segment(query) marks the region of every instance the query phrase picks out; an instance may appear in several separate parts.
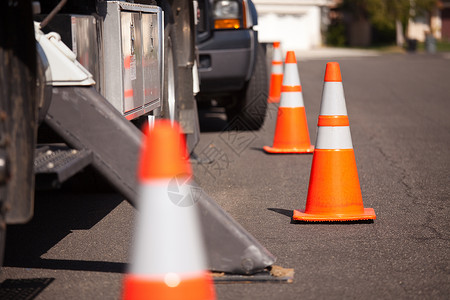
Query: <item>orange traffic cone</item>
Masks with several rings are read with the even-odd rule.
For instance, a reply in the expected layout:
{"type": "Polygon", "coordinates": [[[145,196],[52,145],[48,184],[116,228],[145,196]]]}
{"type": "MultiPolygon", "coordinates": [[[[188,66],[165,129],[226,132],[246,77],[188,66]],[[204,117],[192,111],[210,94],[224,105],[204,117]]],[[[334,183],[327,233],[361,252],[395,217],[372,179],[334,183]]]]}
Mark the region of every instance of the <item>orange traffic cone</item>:
{"type": "Polygon", "coordinates": [[[265,146],[262,148],[269,153],[312,153],[315,147],[311,145],[303,99],[301,85],[295,55],[293,51],[288,51],[285,62],[285,75],[283,81],[280,105],[278,109],[278,113],[274,139],[273,143],[273,147],[265,146]]]}
{"type": "Polygon", "coordinates": [[[188,299],[192,300],[196,299],[209,300],[215,299],[215,292],[213,282],[210,274],[206,269],[205,253],[197,211],[194,187],[189,185],[191,174],[191,168],[186,156],[186,145],[178,124],[171,124],[170,120],[156,121],[153,130],[147,129],[142,150],[139,171],[140,190],[138,207],[139,211],[130,267],[124,279],[122,299],[159,299],[163,300],[188,299]]]}
{"type": "Polygon", "coordinates": [[[329,62],[326,67],[325,80],[323,90],[321,107],[318,122],[318,130],[311,171],[305,211],[294,210],[293,219],[301,221],[346,221],[376,219],[375,211],[371,208],[364,208],[362,198],[349,125],[339,64],[335,62],[329,62]]]}
{"type": "Polygon", "coordinates": [[[280,47],[280,42],[273,42],[273,52],[272,65],[270,83],[269,88],[269,92],[268,103],[279,103],[280,99],[282,82],[283,80],[283,68],[282,55],[280,47]]]}

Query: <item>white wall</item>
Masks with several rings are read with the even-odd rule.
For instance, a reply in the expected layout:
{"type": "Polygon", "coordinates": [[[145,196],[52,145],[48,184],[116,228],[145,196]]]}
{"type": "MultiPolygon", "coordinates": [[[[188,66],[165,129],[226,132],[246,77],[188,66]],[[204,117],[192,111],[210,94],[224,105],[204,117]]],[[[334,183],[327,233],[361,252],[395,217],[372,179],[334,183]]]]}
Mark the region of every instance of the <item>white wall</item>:
{"type": "Polygon", "coordinates": [[[283,50],[308,50],[322,45],[321,29],[321,9],[319,5],[325,1],[306,1],[284,0],[280,1],[260,0],[254,0],[258,14],[258,21],[259,41],[266,42],[280,41],[283,50]],[[318,5],[312,5],[316,2],[318,5]]]}

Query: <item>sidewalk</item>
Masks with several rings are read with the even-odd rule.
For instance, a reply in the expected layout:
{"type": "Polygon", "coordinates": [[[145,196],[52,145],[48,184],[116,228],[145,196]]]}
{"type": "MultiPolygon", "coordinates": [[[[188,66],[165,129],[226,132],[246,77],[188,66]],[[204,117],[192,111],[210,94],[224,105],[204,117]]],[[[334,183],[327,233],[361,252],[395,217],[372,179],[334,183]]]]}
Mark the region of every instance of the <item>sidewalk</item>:
{"type": "Polygon", "coordinates": [[[354,57],[373,57],[381,55],[378,51],[373,50],[357,49],[344,48],[340,48],[322,47],[324,48],[319,48],[308,50],[300,50],[296,51],[296,55],[298,60],[303,60],[303,61],[307,60],[325,58],[331,58],[354,57]]]}

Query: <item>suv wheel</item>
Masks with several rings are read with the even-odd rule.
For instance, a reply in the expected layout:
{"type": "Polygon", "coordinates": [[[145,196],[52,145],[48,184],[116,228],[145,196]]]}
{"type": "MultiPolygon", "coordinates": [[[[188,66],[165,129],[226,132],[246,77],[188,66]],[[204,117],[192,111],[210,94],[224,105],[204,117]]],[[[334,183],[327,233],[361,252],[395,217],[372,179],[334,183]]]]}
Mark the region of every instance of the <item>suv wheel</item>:
{"type": "Polygon", "coordinates": [[[267,109],[268,79],[265,54],[262,46],[258,44],[256,53],[256,57],[254,69],[251,78],[246,84],[243,90],[235,94],[233,99],[235,104],[231,107],[227,107],[227,116],[230,124],[234,119],[238,119],[242,122],[238,123],[245,128],[241,129],[256,130],[261,128],[264,122],[267,109]]]}

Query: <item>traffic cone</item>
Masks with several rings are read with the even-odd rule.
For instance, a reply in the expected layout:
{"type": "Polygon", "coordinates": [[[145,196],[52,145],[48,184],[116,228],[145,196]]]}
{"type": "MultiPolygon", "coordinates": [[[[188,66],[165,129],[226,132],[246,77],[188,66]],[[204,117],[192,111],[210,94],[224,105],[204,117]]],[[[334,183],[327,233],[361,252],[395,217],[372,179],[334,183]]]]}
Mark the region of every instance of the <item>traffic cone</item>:
{"type": "Polygon", "coordinates": [[[285,75],[283,81],[280,104],[278,111],[273,147],[265,146],[262,148],[269,153],[312,153],[315,147],[311,145],[306,116],[302,93],[302,89],[299,76],[295,55],[293,51],[288,51],[285,62],[285,75]]]}
{"type": "Polygon", "coordinates": [[[318,120],[318,130],[316,142],[316,147],[314,151],[308,192],[305,210],[294,210],[293,219],[301,221],[347,221],[377,219],[373,208],[364,208],[362,198],[349,125],[339,64],[335,62],[329,62],[326,67],[320,114],[318,120]]]}
{"type": "Polygon", "coordinates": [[[280,42],[273,42],[273,52],[272,65],[270,83],[269,88],[269,92],[268,103],[280,103],[281,90],[283,78],[283,68],[282,55],[280,47],[280,42]]]}
{"type": "Polygon", "coordinates": [[[205,253],[196,204],[195,193],[195,187],[190,185],[191,168],[187,158],[186,145],[179,126],[175,123],[172,128],[171,120],[158,120],[151,131],[147,128],[142,150],[138,175],[140,184],[138,208],[139,212],[134,241],[131,254],[131,263],[123,283],[123,299],[162,299],[167,300],[183,299],[195,300],[193,299],[210,300],[215,299],[215,292],[213,282],[210,274],[206,269],[205,253]]]}

